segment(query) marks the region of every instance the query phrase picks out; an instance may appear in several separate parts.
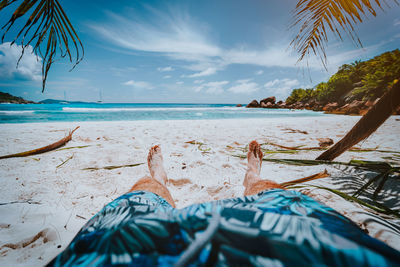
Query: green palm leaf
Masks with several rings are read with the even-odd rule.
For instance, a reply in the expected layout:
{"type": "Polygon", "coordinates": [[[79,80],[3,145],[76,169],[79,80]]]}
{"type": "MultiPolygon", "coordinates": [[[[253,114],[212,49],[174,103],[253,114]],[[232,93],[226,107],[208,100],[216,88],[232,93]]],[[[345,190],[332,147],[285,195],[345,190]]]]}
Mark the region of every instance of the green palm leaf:
{"type": "MultiPolygon", "coordinates": [[[[328,41],[328,30],[341,40],[343,39],[341,34],[345,33],[350,37],[357,46],[363,46],[355,31],[354,25],[361,22],[369,15],[376,16],[376,9],[383,9],[381,2],[387,3],[384,1],[375,0],[373,5],[369,0],[299,0],[294,11],[294,20],[291,27],[296,27],[300,26],[298,33],[290,44],[299,55],[299,62],[312,53],[320,58],[325,68],[327,61],[325,49],[328,41]]],[[[392,0],[397,4],[398,0],[392,0]]]]}
{"type": "Polygon", "coordinates": [[[29,15],[24,25],[16,35],[11,43],[13,44],[20,39],[22,47],[22,53],[18,63],[23,56],[25,49],[32,44],[34,53],[42,58],[42,92],[44,91],[48,73],[52,65],[55,61],[58,55],[62,58],[68,56],[69,61],[74,64],[71,70],[83,59],[84,53],[84,48],[75,30],[61,6],[58,0],[0,0],[0,12],[10,5],[16,2],[21,2],[15,10],[6,24],[2,28],[4,31],[1,41],[3,42],[6,35],[10,30],[16,21],[21,18],[29,15]]]}

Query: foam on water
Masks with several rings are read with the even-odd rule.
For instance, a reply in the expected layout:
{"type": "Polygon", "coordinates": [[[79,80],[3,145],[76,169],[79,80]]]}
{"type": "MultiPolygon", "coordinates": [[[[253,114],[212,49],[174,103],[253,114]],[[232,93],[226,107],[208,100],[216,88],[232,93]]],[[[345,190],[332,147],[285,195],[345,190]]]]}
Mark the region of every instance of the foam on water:
{"type": "Polygon", "coordinates": [[[147,120],[191,120],[214,119],[258,118],[291,117],[301,117],[328,116],[321,113],[304,110],[299,111],[276,109],[259,109],[239,107],[227,104],[138,104],[84,103],[76,104],[18,104],[14,104],[0,105],[0,123],[18,123],[39,122],[62,121],[124,121],[147,120]]]}
{"type": "Polygon", "coordinates": [[[24,114],[28,114],[28,113],[30,114],[36,112],[33,110],[0,110],[0,115],[9,115],[24,114]]]}
{"type": "MultiPolygon", "coordinates": [[[[79,108],[63,107],[62,110],[69,112],[132,112],[153,111],[185,111],[206,110],[214,110],[217,108],[215,107],[191,107],[183,108],[177,107],[155,108],[143,107],[121,108],[79,108]]],[[[229,110],[236,111],[239,109],[243,109],[245,108],[229,107],[220,107],[217,109],[222,110],[229,110]]]]}

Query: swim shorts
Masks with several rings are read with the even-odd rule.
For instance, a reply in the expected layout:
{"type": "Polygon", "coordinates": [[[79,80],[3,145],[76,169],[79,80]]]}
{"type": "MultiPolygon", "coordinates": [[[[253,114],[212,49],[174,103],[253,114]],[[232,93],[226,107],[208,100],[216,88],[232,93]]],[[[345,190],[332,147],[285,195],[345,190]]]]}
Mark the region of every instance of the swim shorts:
{"type": "Polygon", "coordinates": [[[111,265],[126,266],[187,266],[327,266],[400,266],[400,252],[369,236],[350,220],[332,209],[299,192],[279,189],[272,189],[255,195],[191,205],[182,209],[175,209],[158,195],[143,191],[136,191],[125,194],[110,203],[86,223],[67,248],[49,263],[49,266],[107,266],[111,265]]]}

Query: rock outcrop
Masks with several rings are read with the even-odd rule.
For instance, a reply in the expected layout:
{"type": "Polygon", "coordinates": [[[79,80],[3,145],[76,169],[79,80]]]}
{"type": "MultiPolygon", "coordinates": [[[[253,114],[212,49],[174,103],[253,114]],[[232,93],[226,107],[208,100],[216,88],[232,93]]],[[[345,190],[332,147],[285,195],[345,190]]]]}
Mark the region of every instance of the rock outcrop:
{"type": "Polygon", "coordinates": [[[257,108],[261,107],[257,100],[254,100],[250,102],[246,107],[247,108],[257,108]]]}
{"type": "Polygon", "coordinates": [[[266,98],[261,100],[260,103],[260,104],[264,103],[266,104],[268,103],[275,104],[276,100],[275,96],[270,96],[272,97],[268,97],[266,98]]]}
{"type": "MultiPolygon", "coordinates": [[[[367,101],[353,100],[349,103],[344,102],[342,103],[335,102],[323,103],[313,100],[306,102],[297,102],[289,104],[285,102],[281,101],[276,102],[276,98],[274,97],[263,98],[259,103],[257,100],[254,100],[245,107],[250,108],[263,108],[294,109],[300,110],[304,109],[316,111],[323,111],[326,113],[340,114],[347,115],[363,115],[367,113],[370,108],[376,104],[379,100],[379,98],[373,101],[369,100],[367,101]]],[[[395,115],[400,115],[400,108],[393,113],[395,115]]]]}

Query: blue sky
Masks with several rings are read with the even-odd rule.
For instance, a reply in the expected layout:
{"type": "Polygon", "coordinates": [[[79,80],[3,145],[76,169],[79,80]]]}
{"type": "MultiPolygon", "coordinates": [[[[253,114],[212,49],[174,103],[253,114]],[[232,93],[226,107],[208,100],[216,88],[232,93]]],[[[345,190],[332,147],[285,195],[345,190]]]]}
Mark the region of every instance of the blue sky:
{"type": "MultiPolygon", "coordinates": [[[[0,47],[0,90],[35,101],[48,98],[63,99],[66,91],[67,100],[98,101],[100,90],[104,102],[243,103],[273,95],[280,99],[285,99],[293,88],[311,87],[322,81],[326,81],[340,65],[358,60],[366,60],[383,52],[400,48],[400,7],[389,2],[392,6],[384,11],[378,10],[378,17],[370,16],[356,28],[364,48],[358,48],[347,38],[343,43],[330,35],[328,50],[328,73],[316,58],[309,58],[309,69],[304,69],[304,64],[295,64],[298,57],[288,45],[296,33],[296,29],[289,29],[296,0],[257,0],[245,1],[234,0],[136,1],[118,0],[110,1],[100,0],[92,1],[68,0],[61,3],[84,44],[85,54],[84,60],[70,73],[71,64],[64,60],[57,61],[50,71],[45,92],[41,94],[41,65],[34,55],[26,53],[17,70],[15,67],[21,48],[17,46],[10,47],[8,43],[16,32],[11,32],[0,47]]],[[[2,25],[8,16],[7,9],[0,17],[2,25]]]]}

